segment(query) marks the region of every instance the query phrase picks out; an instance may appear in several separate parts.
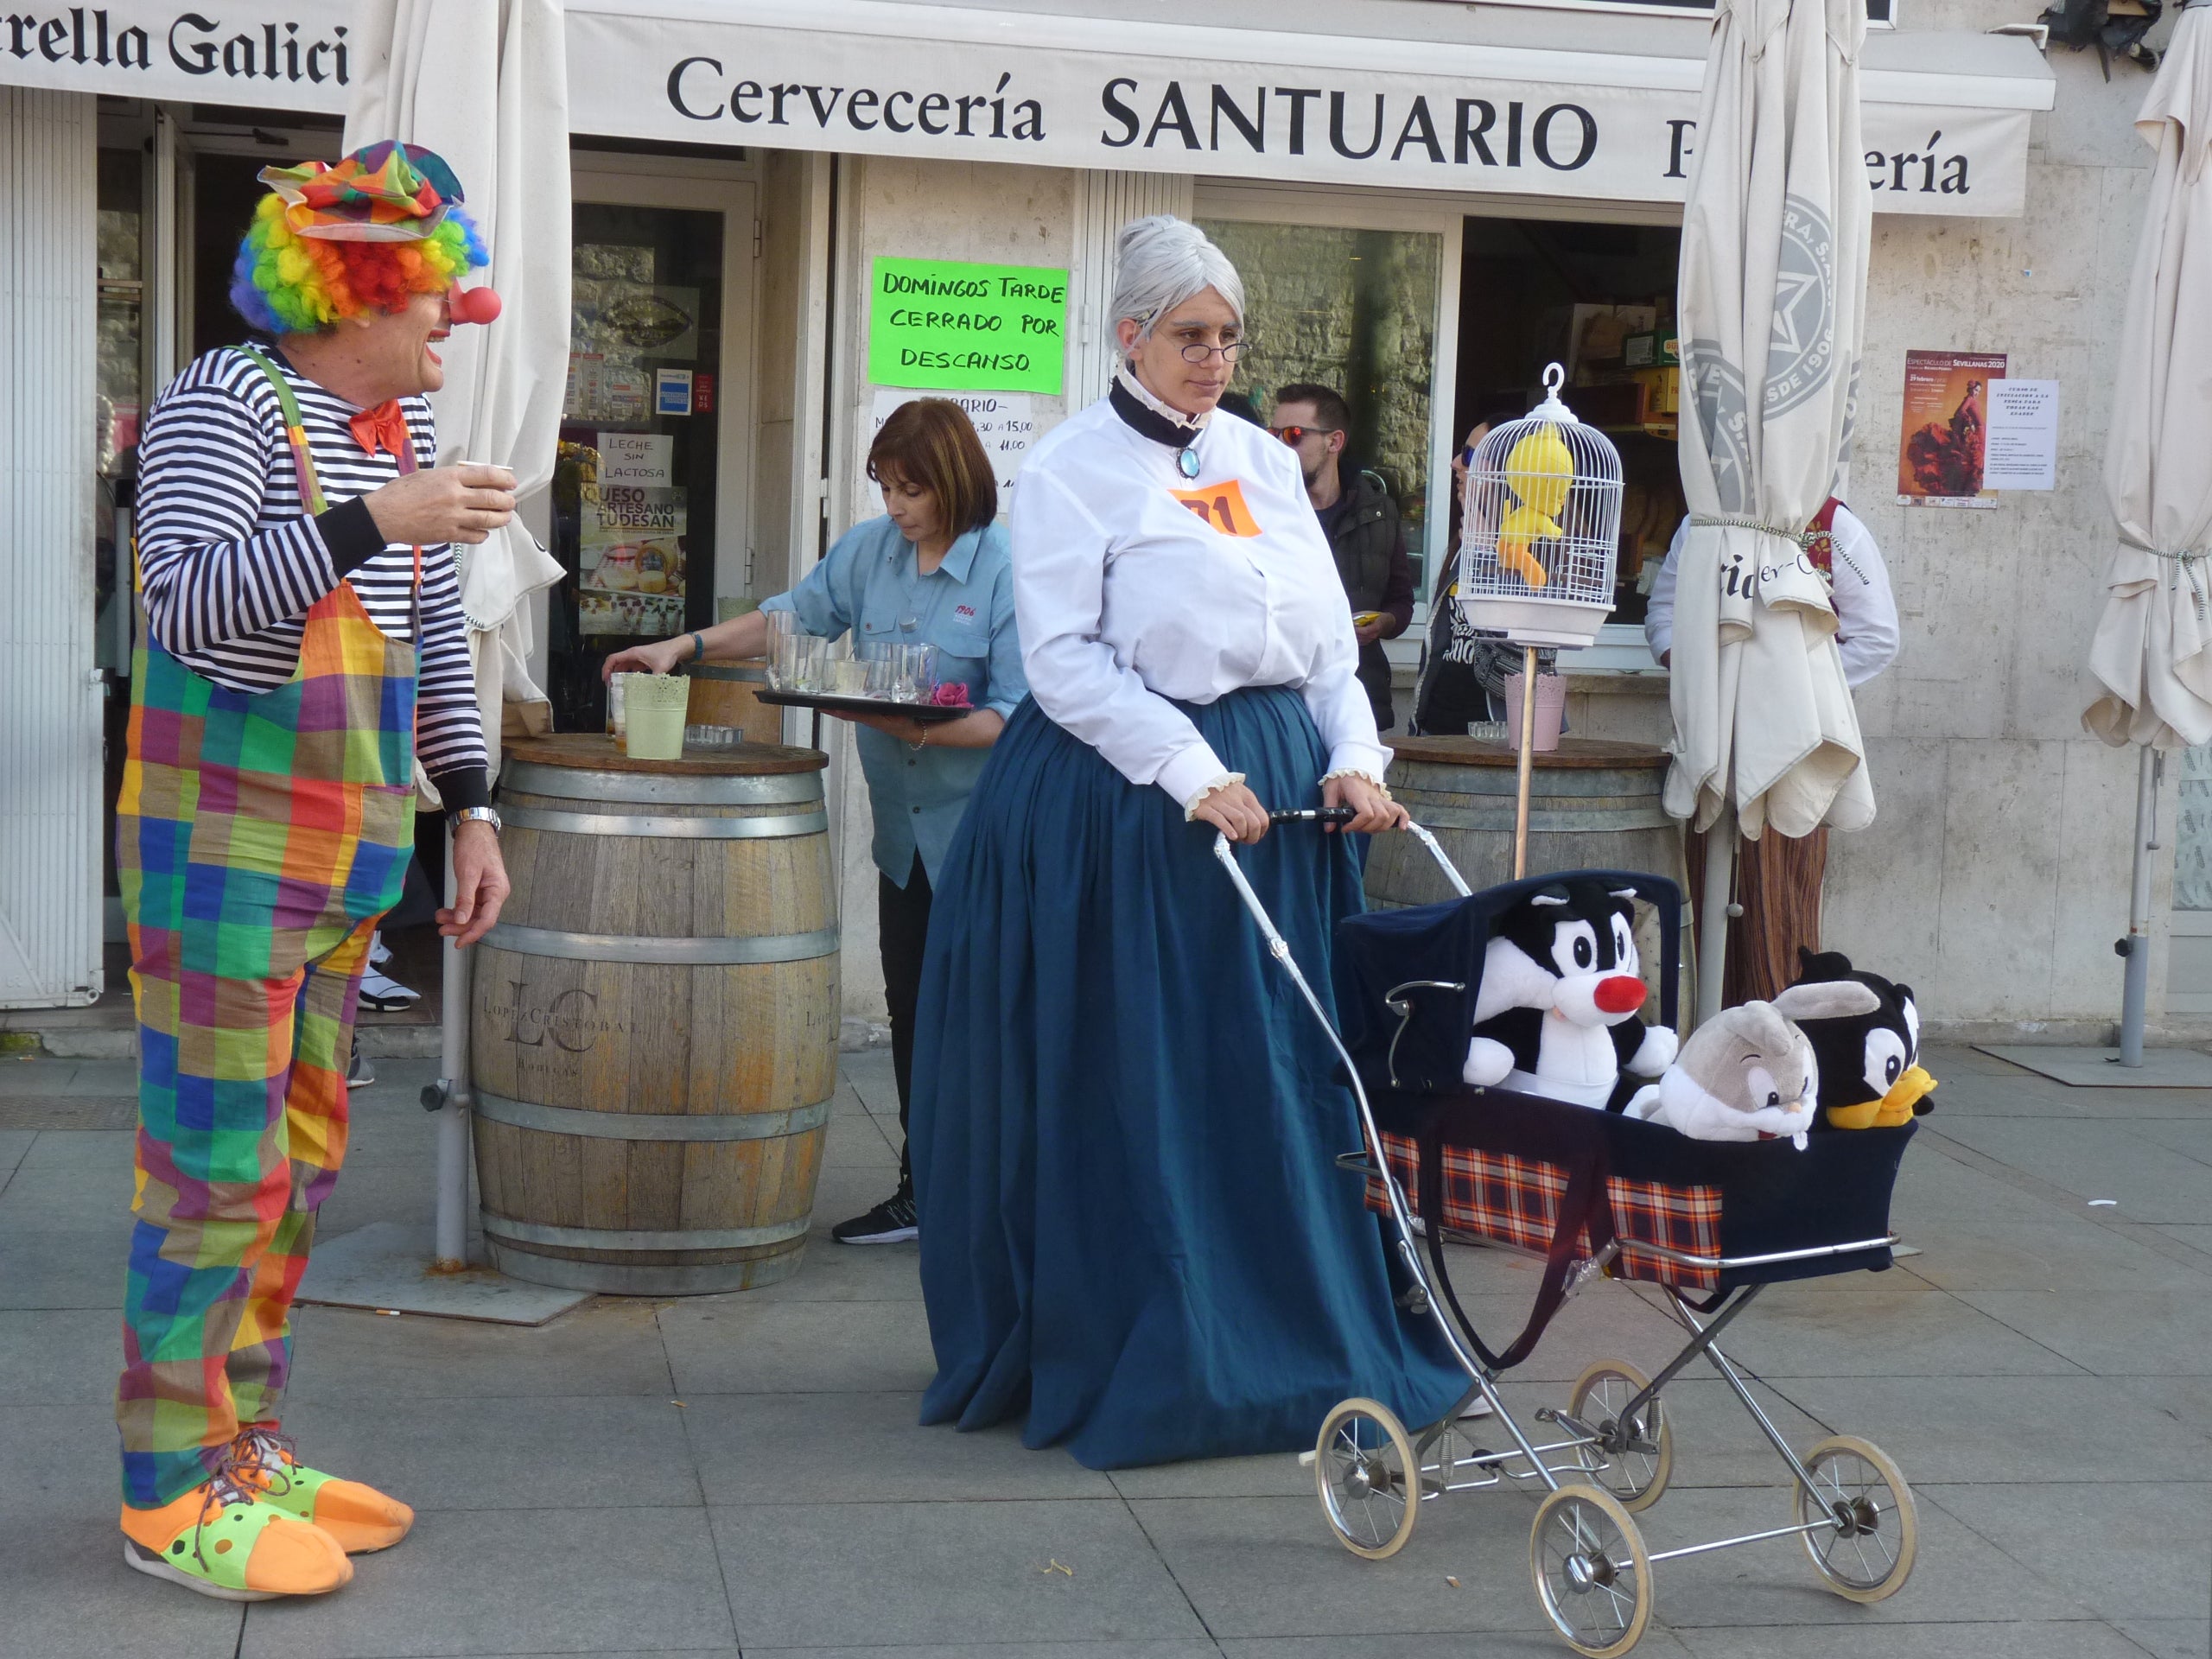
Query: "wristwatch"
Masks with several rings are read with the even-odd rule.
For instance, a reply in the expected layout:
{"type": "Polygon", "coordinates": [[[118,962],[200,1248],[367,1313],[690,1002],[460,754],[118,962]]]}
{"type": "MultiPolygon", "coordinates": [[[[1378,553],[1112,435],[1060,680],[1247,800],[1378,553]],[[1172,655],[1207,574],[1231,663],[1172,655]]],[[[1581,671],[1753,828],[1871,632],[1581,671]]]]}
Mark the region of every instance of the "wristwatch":
{"type": "Polygon", "coordinates": [[[462,807],[452,814],[451,822],[455,828],[465,822],[483,822],[489,824],[497,836],[503,832],[503,821],[495,809],[488,805],[462,807]]]}

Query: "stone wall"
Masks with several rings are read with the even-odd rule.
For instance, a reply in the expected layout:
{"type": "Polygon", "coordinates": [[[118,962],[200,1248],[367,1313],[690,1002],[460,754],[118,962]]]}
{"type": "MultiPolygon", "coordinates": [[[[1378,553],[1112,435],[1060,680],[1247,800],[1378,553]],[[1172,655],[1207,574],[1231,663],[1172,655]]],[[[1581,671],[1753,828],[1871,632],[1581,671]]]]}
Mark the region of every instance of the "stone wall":
{"type": "Polygon", "coordinates": [[[1243,283],[1254,346],[1240,366],[1236,384],[1268,413],[1277,387],[1300,382],[1327,385],[1344,392],[1353,413],[1350,454],[1389,477],[1412,522],[1421,518],[1427,462],[1439,258],[1436,238],[1425,234],[1305,227],[1205,219],[1203,226],[1237,267],[1243,283]]]}

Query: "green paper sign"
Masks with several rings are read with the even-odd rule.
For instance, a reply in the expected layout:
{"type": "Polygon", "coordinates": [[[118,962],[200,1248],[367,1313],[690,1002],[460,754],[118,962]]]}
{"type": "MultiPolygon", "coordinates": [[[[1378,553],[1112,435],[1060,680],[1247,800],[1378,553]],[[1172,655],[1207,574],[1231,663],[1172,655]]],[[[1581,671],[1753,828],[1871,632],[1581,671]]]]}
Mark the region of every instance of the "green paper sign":
{"type": "Polygon", "coordinates": [[[878,386],[1058,394],[1063,389],[1069,272],[1063,269],[878,257],[872,267],[868,378],[878,386]]]}

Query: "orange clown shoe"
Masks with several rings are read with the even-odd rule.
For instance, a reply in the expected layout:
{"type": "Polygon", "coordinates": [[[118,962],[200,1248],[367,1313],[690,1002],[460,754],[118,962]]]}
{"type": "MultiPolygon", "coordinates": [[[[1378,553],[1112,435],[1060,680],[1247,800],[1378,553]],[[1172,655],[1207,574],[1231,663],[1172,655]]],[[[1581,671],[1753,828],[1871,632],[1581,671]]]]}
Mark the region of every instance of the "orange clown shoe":
{"type": "Polygon", "coordinates": [[[412,1508],[365,1484],[331,1476],[299,1464],[289,1439],[264,1426],[243,1429],[232,1448],[238,1479],[253,1489],[264,1504],[311,1524],[336,1541],[347,1555],[381,1551],[405,1538],[415,1519],[412,1508]]]}
{"type": "Polygon", "coordinates": [[[327,1593],[351,1581],[353,1568],[338,1541],[314,1524],[277,1510],[226,1471],[159,1508],[121,1510],[126,1565],[211,1598],[236,1602],[258,1602],[283,1597],[327,1593]]]}

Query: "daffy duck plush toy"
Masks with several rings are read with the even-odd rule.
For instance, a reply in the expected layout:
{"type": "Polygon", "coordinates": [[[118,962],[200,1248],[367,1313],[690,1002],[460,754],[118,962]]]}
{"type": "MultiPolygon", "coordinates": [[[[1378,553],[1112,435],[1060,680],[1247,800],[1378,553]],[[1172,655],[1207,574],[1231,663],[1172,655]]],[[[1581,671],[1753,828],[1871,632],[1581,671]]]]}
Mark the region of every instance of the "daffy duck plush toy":
{"type": "Polygon", "coordinates": [[[1920,1020],[1910,987],[1854,969],[1840,952],[1816,953],[1800,948],[1802,984],[1847,981],[1864,985],[1876,995],[1879,1004],[1872,1013],[1827,1019],[1801,1019],[1797,1021],[1813,1045],[1819,1067],[1819,1128],[1849,1129],[1898,1126],[1932,1109],[1924,1097],[1936,1087],[1936,1081],[1918,1065],[1920,1020]]]}

